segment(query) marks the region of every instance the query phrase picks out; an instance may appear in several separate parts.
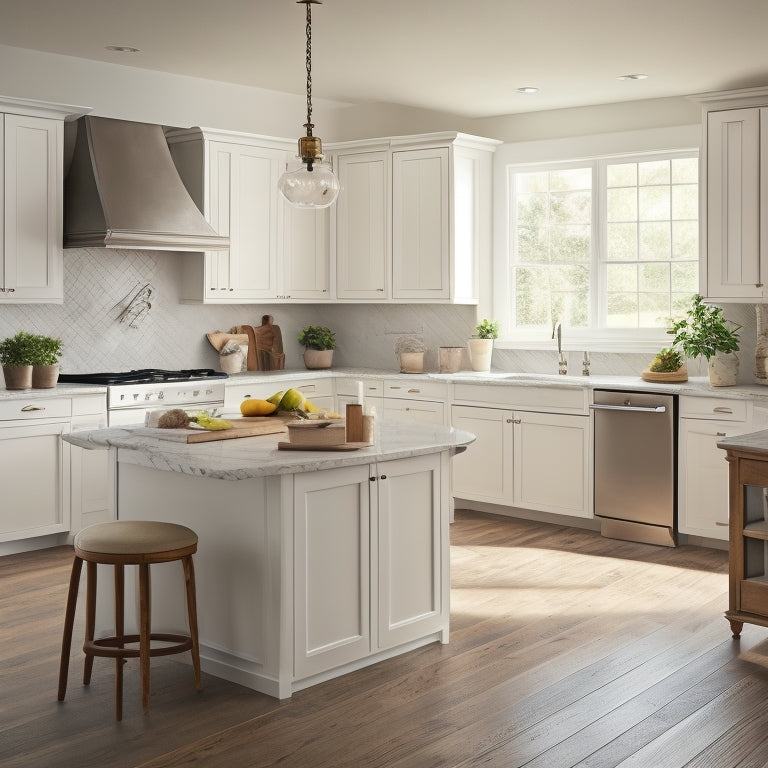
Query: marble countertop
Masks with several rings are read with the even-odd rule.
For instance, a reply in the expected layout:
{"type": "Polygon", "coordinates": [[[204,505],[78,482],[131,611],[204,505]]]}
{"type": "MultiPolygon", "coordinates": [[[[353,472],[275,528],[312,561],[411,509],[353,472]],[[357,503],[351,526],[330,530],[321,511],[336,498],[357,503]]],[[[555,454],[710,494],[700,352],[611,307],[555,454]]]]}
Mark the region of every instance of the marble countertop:
{"type": "Polygon", "coordinates": [[[27,400],[31,400],[45,398],[55,398],[68,397],[91,394],[106,395],[106,387],[89,384],[58,384],[53,388],[16,390],[0,389],[0,401],[27,400]]]}
{"type": "Polygon", "coordinates": [[[757,432],[729,437],[718,441],[716,445],[724,450],[742,450],[761,454],[768,455],[768,430],[764,430],[757,432]]]}
{"type": "Polygon", "coordinates": [[[134,434],[130,426],[100,430],[79,431],[62,437],[75,446],[91,449],[118,448],[118,460],[150,468],[218,479],[235,480],[274,475],[307,472],[435,453],[445,450],[455,453],[475,440],[473,434],[448,427],[399,423],[378,423],[376,445],[352,451],[286,451],[277,449],[277,442],[286,440],[285,433],[191,444],[181,443],[134,434]]]}
{"type": "MultiPolygon", "coordinates": [[[[264,372],[247,372],[230,375],[227,381],[232,384],[245,384],[270,381],[295,381],[342,376],[354,379],[381,379],[410,381],[438,381],[450,384],[478,384],[509,387],[519,386],[585,388],[590,389],[622,389],[696,396],[705,396],[768,402],[768,385],[748,384],[729,387],[711,387],[708,377],[693,377],[682,383],[658,383],[646,382],[639,376],[599,375],[583,376],[533,373],[493,372],[488,373],[465,371],[449,374],[430,372],[418,374],[405,374],[395,370],[345,367],[335,367],[331,369],[292,369],[264,372]]],[[[104,394],[107,387],[84,384],[58,384],[54,389],[12,390],[0,389],[0,400],[12,400],[48,397],[64,397],[87,394],[104,394]]]]}

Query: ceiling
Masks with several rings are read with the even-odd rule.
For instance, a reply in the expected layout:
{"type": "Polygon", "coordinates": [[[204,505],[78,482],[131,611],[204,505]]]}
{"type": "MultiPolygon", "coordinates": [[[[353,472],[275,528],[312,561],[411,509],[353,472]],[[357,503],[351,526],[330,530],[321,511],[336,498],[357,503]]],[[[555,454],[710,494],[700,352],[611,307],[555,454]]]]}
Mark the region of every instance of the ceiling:
{"type": "MultiPolygon", "coordinates": [[[[768,23],[768,1],[764,0],[473,0],[327,0],[313,7],[313,97],[351,103],[387,102],[476,117],[653,98],[768,84],[768,57],[765,40],[768,23]],[[618,75],[647,73],[647,80],[618,81],[618,75]],[[541,90],[535,95],[518,94],[515,88],[532,85],[541,90]]],[[[283,0],[0,0],[0,44],[293,93],[304,93],[304,5],[283,0]],[[118,53],[105,50],[108,45],[134,46],[140,53],[118,53]]]]}

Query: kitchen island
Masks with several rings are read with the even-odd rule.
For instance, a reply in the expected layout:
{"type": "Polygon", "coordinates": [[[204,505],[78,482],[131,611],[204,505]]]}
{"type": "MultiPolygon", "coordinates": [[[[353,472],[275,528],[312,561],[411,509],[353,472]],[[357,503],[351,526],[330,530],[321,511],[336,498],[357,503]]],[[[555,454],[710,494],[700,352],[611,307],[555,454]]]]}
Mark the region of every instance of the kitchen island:
{"type": "MultiPolygon", "coordinates": [[[[79,447],[110,450],[113,515],[119,519],[150,519],[184,524],[197,532],[200,544],[195,558],[202,665],[207,672],[279,698],[289,697],[294,691],[434,641],[449,641],[449,559],[450,457],[473,441],[473,435],[447,427],[397,423],[380,423],[373,446],[346,452],[280,451],[276,445],[285,435],[269,435],[189,445],[146,436],[129,427],[73,433],[64,438],[79,447]]],[[[186,631],[182,573],[171,564],[152,567],[153,632],[186,631]]],[[[111,589],[101,583],[96,633],[112,634],[111,589]]],[[[134,600],[127,583],[126,604],[134,600]]]]}

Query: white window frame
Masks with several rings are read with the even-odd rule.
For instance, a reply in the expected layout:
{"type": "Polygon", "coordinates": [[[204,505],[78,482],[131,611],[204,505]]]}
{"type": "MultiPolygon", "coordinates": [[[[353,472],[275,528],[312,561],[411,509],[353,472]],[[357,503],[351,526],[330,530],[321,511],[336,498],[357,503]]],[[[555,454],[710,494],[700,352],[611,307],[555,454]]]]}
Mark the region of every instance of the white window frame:
{"type": "MultiPolygon", "coordinates": [[[[512,323],[513,304],[510,298],[511,276],[510,250],[512,233],[511,208],[511,170],[524,171],[593,165],[593,210],[606,202],[599,199],[606,194],[596,178],[598,163],[607,164],[624,161],[641,161],[682,156],[700,156],[700,124],[629,132],[505,145],[498,150],[495,157],[494,208],[494,263],[491,283],[479,308],[479,315],[492,317],[500,323],[500,338],[494,343],[501,349],[552,349],[551,331],[526,332],[515,329],[512,323]]],[[[567,350],[584,350],[614,352],[652,352],[669,345],[671,338],[662,328],[654,329],[571,328],[566,326],[563,330],[563,347],[567,350]]],[[[593,250],[599,246],[605,215],[604,207],[593,219],[593,250]]],[[[601,283],[596,283],[591,295],[593,317],[597,317],[597,303],[601,283]]],[[[599,275],[602,269],[596,250],[593,254],[593,272],[597,271],[596,281],[605,280],[599,275]]]]}

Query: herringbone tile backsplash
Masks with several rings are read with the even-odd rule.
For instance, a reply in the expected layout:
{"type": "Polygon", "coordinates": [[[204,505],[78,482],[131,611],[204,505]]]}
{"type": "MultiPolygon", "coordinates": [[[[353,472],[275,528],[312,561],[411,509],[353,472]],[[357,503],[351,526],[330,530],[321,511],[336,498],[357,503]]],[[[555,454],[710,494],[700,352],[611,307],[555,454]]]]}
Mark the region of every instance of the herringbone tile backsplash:
{"type": "MultiPolygon", "coordinates": [[[[263,314],[271,314],[282,332],[287,368],[304,368],[296,333],[307,324],[327,325],[335,331],[338,344],[333,365],[399,370],[393,347],[400,336],[418,336],[426,346],[425,370],[437,371],[437,348],[442,345],[464,346],[476,323],[474,307],[441,305],[328,304],[201,305],[180,303],[179,283],[187,253],[93,249],[64,250],[65,298],[63,305],[27,304],[0,305],[0,339],[22,329],[63,339],[62,372],[116,371],[147,367],[174,369],[198,367],[218,368],[218,356],[205,337],[206,332],[229,329],[236,324],[259,325],[263,314]],[[134,294],[147,284],[152,285],[151,308],[132,327],[119,319],[134,294]]],[[[551,351],[524,351],[495,349],[493,369],[545,373],[556,372],[556,359],[551,351]]],[[[727,314],[743,325],[740,381],[754,382],[751,357],[754,353],[755,322],[752,304],[727,307],[727,314]]],[[[648,354],[592,354],[592,371],[596,374],[637,375],[648,363],[648,354]]],[[[581,371],[581,351],[569,354],[569,371],[581,371]]]]}

